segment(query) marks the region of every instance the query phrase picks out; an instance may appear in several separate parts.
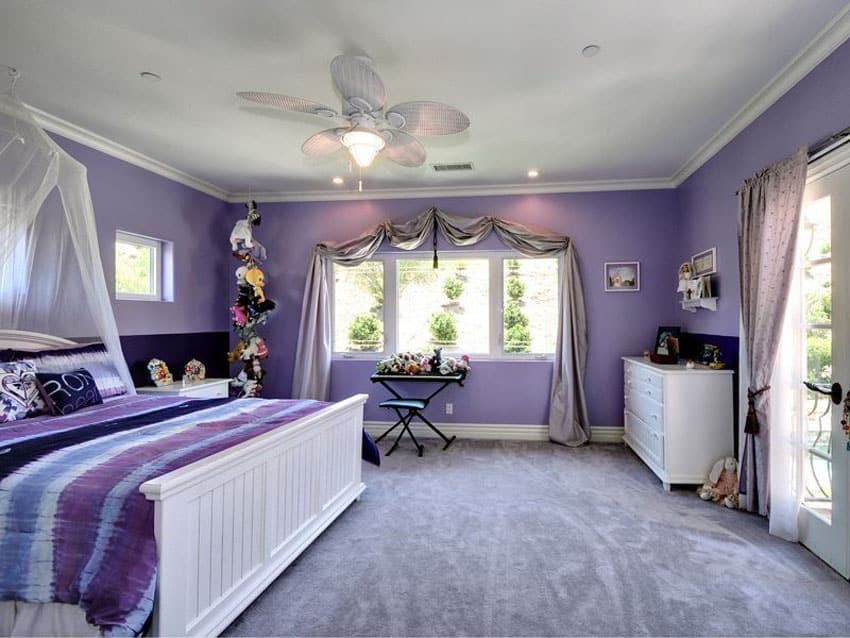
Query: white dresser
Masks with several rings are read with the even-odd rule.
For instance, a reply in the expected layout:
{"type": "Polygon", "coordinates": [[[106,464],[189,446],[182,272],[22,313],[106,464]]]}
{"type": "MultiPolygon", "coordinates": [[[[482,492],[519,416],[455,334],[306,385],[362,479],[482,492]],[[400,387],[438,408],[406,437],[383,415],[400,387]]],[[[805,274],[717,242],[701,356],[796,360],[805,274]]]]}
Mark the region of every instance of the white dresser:
{"type": "Polygon", "coordinates": [[[209,378],[203,380],[185,383],[185,385],[180,381],[164,386],[148,386],[136,387],[136,392],[140,394],[163,396],[182,396],[192,398],[225,398],[229,396],[229,384],[232,379],[226,378],[209,378]]]}
{"type": "Polygon", "coordinates": [[[699,365],[689,371],[684,364],[672,365],[655,364],[638,357],[624,357],[624,441],[661,480],[665,490],[669,491],[672,484],[700,484],[704,482],[713,463],[719,458],[733,454],[733,370],[715,370],[699,365]]]}

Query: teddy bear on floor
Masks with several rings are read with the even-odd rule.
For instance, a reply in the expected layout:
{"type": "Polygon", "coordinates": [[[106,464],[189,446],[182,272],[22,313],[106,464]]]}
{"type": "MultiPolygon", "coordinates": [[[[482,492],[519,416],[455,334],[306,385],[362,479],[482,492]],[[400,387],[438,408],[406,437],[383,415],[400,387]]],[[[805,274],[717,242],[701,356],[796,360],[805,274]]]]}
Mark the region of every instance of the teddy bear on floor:
{"type": "Polygon", "coordinates": [[[726,507],[734,509],[738,508],[738,501],[739,487],[737,470],[739,465],[734,457],[726,457],[716,461],[709,474],[708,480],[698,491],[699,497],[703,500],[723,503],[726,507]]]}

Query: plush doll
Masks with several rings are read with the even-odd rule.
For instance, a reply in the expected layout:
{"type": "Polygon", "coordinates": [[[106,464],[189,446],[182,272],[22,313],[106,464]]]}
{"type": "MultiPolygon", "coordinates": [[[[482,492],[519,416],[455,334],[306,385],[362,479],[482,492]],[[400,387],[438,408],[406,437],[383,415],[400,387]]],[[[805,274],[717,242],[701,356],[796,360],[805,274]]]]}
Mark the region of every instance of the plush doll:
{"type": "Polygon", "coordinates": [[[242,359],[242,354],[246,346],[245,342],[240,341],[236,345],[232,351],[228,353],[227,358],[229,363],[233,363],[242,359]]]}
{"type": "Polygon", "coordinates": [[[255,357],[250,363],[245,365],[245,371],[247,375],[247,378],[252,379],[257,381],[261,381],[265,375],[265,372],[262,367],[260,360],[255,357]]]}
{"type": "Polygon", "coordinates": [[[234,305],[230,307],[230,311],[232,316],[232,321],[235,326],[243,327],[246,325],[248,318],[244,308],[238,305],[234,305]]]}
{"type": "Polygon", "coordinates": [[[249,268],[243,265],[236,269],[235,273],[237,281],[237,286],[247,286],[246,278],[246,274],[249,268]]]}
{"type": "Polygon", "coordinates": [[[256,202],[253,199],[245,204],[247,211],[247,216],[246,218],[249,224],[253,226],[258,226],[261,222],[261,216],[258,210],[256,202]]]}
{"type": "Polygon", "coordinates": [[[738,463],[734,457],[726,457],[716,461],[709,474],[708,481],[699,489],[698,494],[702,500],[717,502],[723,501],[724,506],[734,509],[738,507],[738,463]]]}
{"type": "Polygon", "coordinates": [[[268,357],[268,349],[263,339],[255,336],[250,338],[249,342],[243,349],[240,356],[243,361],[249,361],[254,358],[262,359],[268,357]]]}
{"type": "Polygon", "coordinates": [[[251,226],[247,219],[240,219],[235,224],[230,235],[230,240],[232,252],[240,254],[250,250],[254,246],[251,226]]]}
{"type": "Polygon", "coordinates": [[[420,364],[417,362],[412,360],[406,362],[405,368],[405,372],[410,375],[416,375],[420,373],[421,369],[420,364]]]}
{"type": "Polygon", "coordinates": [[[147,367],[152,380],[157,387],[173,384],[173,377],[164,361],[154,358],[148,362],[147,367]]]}
{"type": "Polygon", "coordinates": [[[253,267],[248,269],[245,276],[246,277],[246,281],[253,289],[254,294],[260,302],[265,302],[265,297],[264,292],[265,278],[264,273],[258,267],[253,267]]]}
{"type": "Polygon", "coordinates": [[[262,385],[257,381],[252,379],[247,379],[242,387],[242,391],[239,397],[248,398],[255,397],[259,395],[262,389],[262,385]]]}
{"type": "Polygon", "coordinates": [[[235,387],[239,388],[243,387],[245,383],[248,380],[247,373],[244,369],[239,372],[237,376],[230,381],[231,385],[235,387]]]}

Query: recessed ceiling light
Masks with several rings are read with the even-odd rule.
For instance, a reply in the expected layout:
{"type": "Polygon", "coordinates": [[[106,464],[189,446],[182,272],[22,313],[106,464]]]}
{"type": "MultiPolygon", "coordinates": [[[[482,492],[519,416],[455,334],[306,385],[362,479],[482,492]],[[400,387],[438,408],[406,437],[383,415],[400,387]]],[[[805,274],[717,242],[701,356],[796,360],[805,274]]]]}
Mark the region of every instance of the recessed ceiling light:
{"type": "Polygon", "coordinates": [[[337,185],[341,185],[345,182],[344,181],[342,177],[337,176],[332,179],[333,183],[337,185]]]}
{"type": "Polygon", "coordinates": [[[527,173],[528,177],[533,179],[538,177],[540,172],[536,169],[529,169],[527,173]]]}
{"type": "Polygon", "coordinates": [[[139,74],[142,79],[149,82],[157,82],[161,80],[161,76],[156,73],[148,71],[144,71],[139,74]]]}
{"type": "Polygon", "coordinates": [[[602,48],[598,45],[593,44],[586,46],[582,49],[581,53],[584,57],[589,58],[593,57],[599,53],[602,48]]]}

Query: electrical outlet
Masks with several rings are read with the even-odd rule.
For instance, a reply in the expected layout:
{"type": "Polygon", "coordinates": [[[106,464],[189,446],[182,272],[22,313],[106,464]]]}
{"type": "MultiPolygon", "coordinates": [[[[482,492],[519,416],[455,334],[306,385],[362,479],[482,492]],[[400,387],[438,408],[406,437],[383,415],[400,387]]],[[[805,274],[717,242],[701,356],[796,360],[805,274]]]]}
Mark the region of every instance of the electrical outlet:
{"type": "Polygon", "coordinates": [[[448,416],[453,414],[453,403],[446,403],[445,406],[445,412],[448,416]]]}

